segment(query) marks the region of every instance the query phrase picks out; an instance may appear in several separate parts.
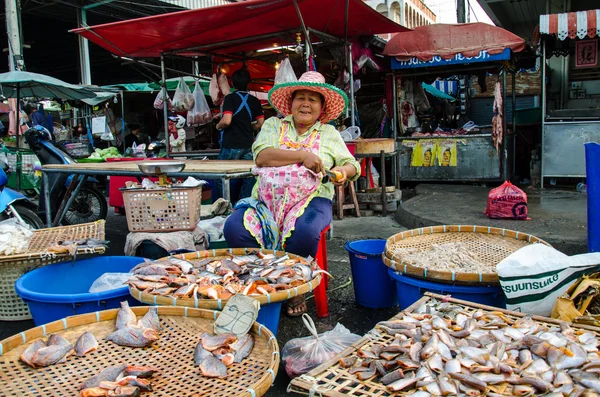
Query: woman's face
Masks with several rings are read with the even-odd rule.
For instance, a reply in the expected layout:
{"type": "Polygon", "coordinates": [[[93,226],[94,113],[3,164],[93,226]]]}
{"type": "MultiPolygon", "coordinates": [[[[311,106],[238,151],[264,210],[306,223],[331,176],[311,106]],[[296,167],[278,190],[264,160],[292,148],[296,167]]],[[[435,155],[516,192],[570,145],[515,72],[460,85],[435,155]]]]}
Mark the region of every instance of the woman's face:
{"type": "Polygon", "coordinates": [[[293,99],[291,108],[293,119],[297,123],[309,126],[313,125],[321,115],[323,107],[321,96],[315,92],[307,90],[297,91],[293,99]]]}

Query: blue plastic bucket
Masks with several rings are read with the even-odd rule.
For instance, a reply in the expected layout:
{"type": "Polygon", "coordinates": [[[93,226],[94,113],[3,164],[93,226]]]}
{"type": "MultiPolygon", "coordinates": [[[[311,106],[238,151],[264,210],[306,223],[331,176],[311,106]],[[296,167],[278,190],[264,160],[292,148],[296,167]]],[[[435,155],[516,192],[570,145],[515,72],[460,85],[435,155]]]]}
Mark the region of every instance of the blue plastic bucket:
{"type": "Polygon", "coordinates": [[[393,269],[388,269],[389,276],[395,281],[397,288],[397,293],[400,310],[403,310],[421,298],[425,292],[430,292],[443,295],[450,295],[454,298],[490,306],[501,308],[506,308],[506,298],[500,286],[480,286],[474,287],[462,285],[456,285],[433,282],[415,278],[395,272],[393,269]]]}
{"type": "Polygon", "coordinates": [[[277,302],[265,305],[261,305],[258,316],[256,321],[261,324],[267,328],[272,332],[274,336],[277,336],[278,326],[279,323],[282,304],[284,302],[277,302]]]}
{"type": "Polygon", "coordinates": [[[346,243],[345,247],[349,254],[354,287],[355,299],[356,303],[362,306],[370,308],[389,308],[397,305],[398,301],[395,283],[389,277],[387,273],[387,268],[383,262],[381,256],[385,249],[386,240],[360,240],[346,243]]]}
{"type": "Polygon", "coordinates": [[[25,274],[18,279],[15,285],[16,292],[27,304],[32,315],[35,325],[45,324],[68,316],[121,307],[120,302],[126,299],[132,306],[142,304],[131,297],[127,286],[97,293],[89,293],[88,291],[93,282],[104,273],[127,273],[135,266],[144,261],[144,258],[124,256],[101,256],[93,258],[54,264],[39,268],[25,274]]]}

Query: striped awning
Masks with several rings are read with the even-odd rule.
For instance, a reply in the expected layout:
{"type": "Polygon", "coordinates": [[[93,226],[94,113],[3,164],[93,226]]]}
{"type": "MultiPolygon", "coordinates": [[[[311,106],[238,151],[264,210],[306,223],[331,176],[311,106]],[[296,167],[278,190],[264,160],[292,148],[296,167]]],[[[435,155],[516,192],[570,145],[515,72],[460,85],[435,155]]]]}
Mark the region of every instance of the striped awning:
{"type": "Polygon", "coordinates": [[[557,14],[541,15],[539,24],[540,34],[555,35],[560,41],[564,40],[568,37],[572,39],[578,38],[583,39],[586,37],[593,38],[600,35],[600,9],[592,10],[557,14]]]}

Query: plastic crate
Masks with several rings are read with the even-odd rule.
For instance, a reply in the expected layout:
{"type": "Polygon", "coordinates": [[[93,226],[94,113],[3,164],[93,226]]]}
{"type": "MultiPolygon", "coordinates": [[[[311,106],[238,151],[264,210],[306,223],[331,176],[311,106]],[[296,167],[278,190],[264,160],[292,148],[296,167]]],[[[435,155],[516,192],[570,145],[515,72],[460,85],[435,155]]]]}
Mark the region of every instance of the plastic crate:
{"type": "Polygon", "coordinates": [[[121,189],[125,208],[129,232],[169,232],[195,229],[200,217],[202,188],[200,187],[180,188],[175,187],[150,189],[121,189]]]}

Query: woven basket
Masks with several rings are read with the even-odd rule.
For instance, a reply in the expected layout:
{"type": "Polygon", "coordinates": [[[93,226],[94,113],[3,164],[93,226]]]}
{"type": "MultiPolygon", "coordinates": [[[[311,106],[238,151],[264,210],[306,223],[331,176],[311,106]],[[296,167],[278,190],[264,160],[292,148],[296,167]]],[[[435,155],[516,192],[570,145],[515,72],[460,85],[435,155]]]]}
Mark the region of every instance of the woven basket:
{"type": "Polygon", "coordinates": [[[384,253],[382,257],[385,264],[396,271],[410,276],[440,282],[462,284],[484,284],[488,285],[499,284],[499,280],[494,267],[509,255],[526,245],[536,243],[549,244],[534,236],[516,231],[490,227],[466,225],[442,225],[410,230],[400,233],[388,238],[384,253]],[[416,266],[402,258],[400,254],[394,251],[398,248],[416,248],[424,251],[430,249],[433,244],[442,244],[445,243],[464,243],[471,252],[476,255],[480,261],[489,267],[489,272],[472,273],[437,270],[431,267],[424,267],[416,266]]]}
{"type": "MultiPolygon", "coordinates": [[[[103,339],[114,330],[118,309],[109,310],[69,317],[21,333],[0,342],[0,374],[0,393],[4,396],[78,396],[81,383],[106,367],[124,364],[155,367],[161,371],[152,378],[153,391],[147,396],[238,396],[242,397],[261,396],[270,388],[277,374],[279,363],[279,349],[276,339],[270,331],[258,323],[254,323],[251,333],[255,339],[255,345],[250,355],[240,364],[234,364],[228,368],[229,377],[223,379],[205,378],[194,364],[193,354],[200,335],[204,332],[213,333],[214,320],[218,317],[218,312],[197,309],[172,307],[158,307],[162,330],[159,340],[147,348],[134,348],[122,347],[103,339]],[[33,340],[55,333],[63,336],[74,344],[78,337],[85,331],[92,332],[99,343],[99,349],[82,357],[70,356],[65,363],[38,369],[30,368],[19,360],[19,356],[33,340]]],[[[148,307],[131,307],[136,315],[140,316],[148,312],[148,307]]]]}
{"type": "MultiPolygon", "coordinates": [[[[395,396],[410,396],[411,388],[398,392],[389,392],[384,385],[376,379],[363,381],[358,380],[356,375],[350,374],[348,370],[340,367],[339,360],[346,357],[355,356],[358,349],[369,349],[376,344],[382,344],[387,345],[395,339],[395,335],[390,335],[377,331],[377,326],[362,338],[347,348],[307,374],[291,381],[288,390],[305,395],[311,390],[320,396],[382,397],[395,396]]],[[[500,313],[514,321],[527,315],[527,314],[515,312],[447,297],[426,292],[422,298],[389,320],[402,320],[404,313],[410,313],[425,303],[433,299],[440,300],[461,306],[461,312],[469,316],[477,311],[492,312],[496,314],[500,313]]],[[[494,393],[508,397],[514,397],[503,393],[506,388],[501,384],[495,385],[489,384],[485,392],[480,393],[483,397],[487,393],[494,393]]],[[[557,327],[562,321],[534,315],[532,319],[547,326],[557,327]]],[[[600,328],[572,324],[575,330],[581,328],[595,333],[596,337],[600,337],[600,328]]],[[[542,394],[536,393],[531,396],[538,396],[542,394]]],[[[423,360],[421,365],[425,365],[423,360]]]]}
{"type": "MultiPolygon", "coordinates": [[[[159,296],[146,293],[130,285],[129,289],[131,296],[143,303],[155,305],[181,306],[208,309],[217,309],[221,310],[227,303],[227,299],[208,299],[176,298],[172,296],[159,296]]],[[[230,258],[229,254],[239,256],[248,255],[254,252],[259,251],[265,254],[274,254],[279,257],[287,255],[291,258],[297,258],[300,256],[280,251],[276,251],[251,248],[234,248],[230,249],[217,249],[184,254],[173,256],[179,258],[187,260],[204,259],[213,257],[216,259],[230,258]]],[[[310,282],[284,291],[277,292],[270,294],[250,297],[259,301],[261,305],[283,301],[291,298],[311,292],[318,286],[321,280],[320,274],[310,282]]]]}
{"type": "MultiPolygon", "coordinates": [[[[52,253],[47,251],[48,247],[60,241],[86,239],[93,238],[101,240],[105,240],[105,220],[100,220],[96,222],[74,225],[35,230],[26,253],[4,256],[0,256],[0,321],[16,321],[32,319],[27,306],[15,292],[14,284],[22,275],[36,268],[50,264],[66,261],[73,257],[67,253],[52,253]]],[[[79,249],[76,255],[95,254],[101,254],[105,252],[105,247],[98,247],[92,250],[88,249],[79,249]]]]}

